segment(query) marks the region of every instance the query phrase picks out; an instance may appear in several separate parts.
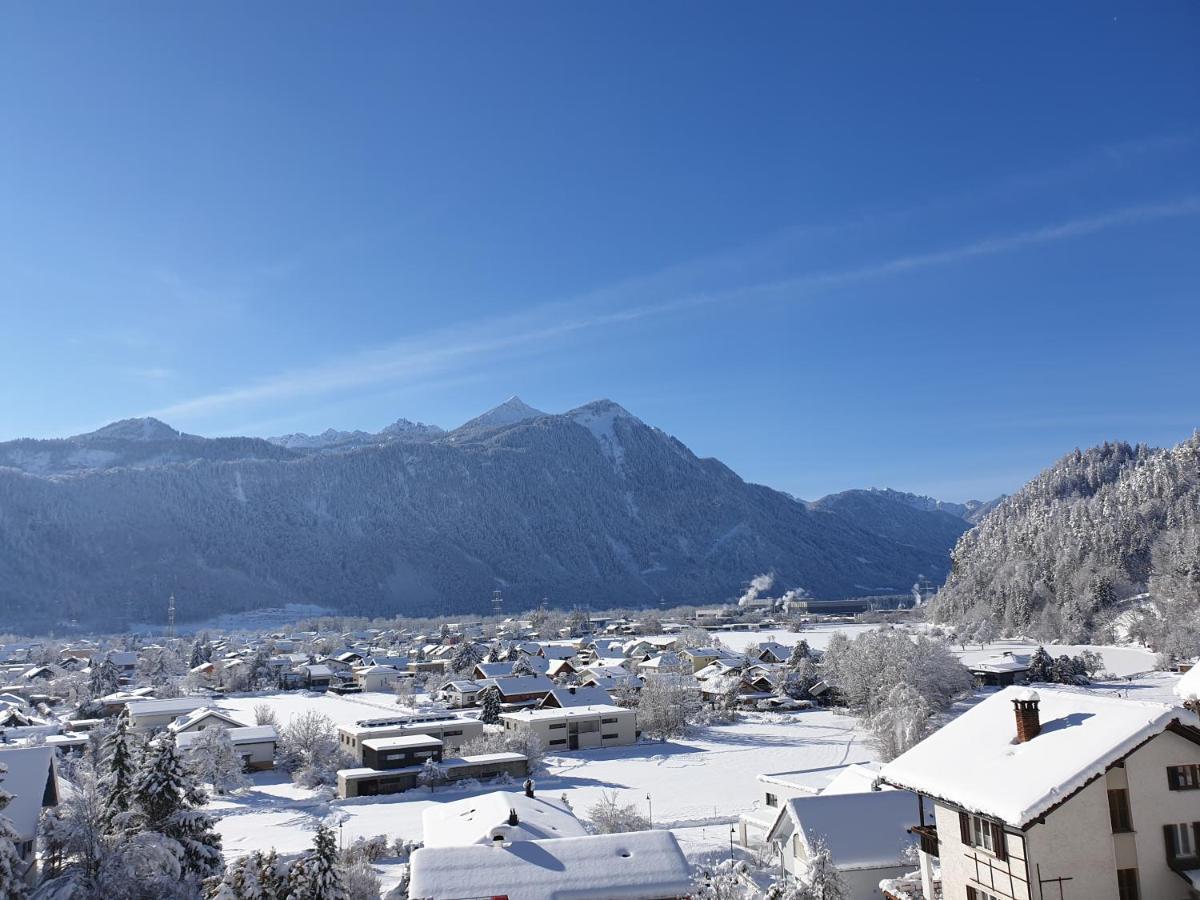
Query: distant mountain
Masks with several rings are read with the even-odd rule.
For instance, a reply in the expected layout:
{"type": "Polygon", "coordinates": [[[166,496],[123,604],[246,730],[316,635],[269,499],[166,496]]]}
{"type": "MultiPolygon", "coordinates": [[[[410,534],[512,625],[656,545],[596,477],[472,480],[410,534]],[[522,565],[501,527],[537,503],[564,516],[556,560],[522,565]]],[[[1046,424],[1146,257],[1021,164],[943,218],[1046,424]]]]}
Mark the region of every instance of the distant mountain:
{"type": "MultiPolygon", "coordinates": [[[[910,501],[915,499],[928,500],[893,490],[852,490],[830,495],[809,505],[815,509],[832,511],[850,520],[871,533],[897,543],[919,548],[944,547],[947,555],[962,534],[972,526],[963,515],[940,508],[936,501],[930,500],[927,507],[910,501]]],[[[966,512],[965,508],[957,504],[947,504],[961,509],[966,512]]]]}
{"type": "Polygon", "coordinates": [[[445,434],[444,430],[438,426],[412,422],[402,417],[376,434],[363,431],[340,431],[331,428],[317,435],[298,433],[268,438],[269,442],[295,451],[315,451],[338,450],[387,443],[394,441],[431,440],[445,434]]]}
{"type": "MultiPolygon", "coordinates": [[[[699,459],[681,443],[605,399],[556,415],[537,411],[515,399],[445,435],[367,444],[342,452],[312,452],[251,438],[206,440],[152,426],[121,428],[121,439],[102,439],[112,461],[63,471],[62,461],[0,470],[0,615],[10,627],[48,627],[69,619],[112,627],[124,619],[162,621],[167,593],[174,593],[182,620],[300,602],[361,614],[481,611],[493,589],[502,589],[511,610],[541,602],[600,606],[719,601],[736,597],[753,575],[773,571],[779,588],[804,587],[818,597],[907,592],[920,574],[939,582],[948,570],[948,548],[961,524],[944,512],[927,512],[881,497],[806,505],[769,488],[747,483],[715,459],[699,459]]],[[[48,457],[90,448],[86,439],[35,443],[48,457]]]]}
{"type": "Polygon", "coordinates": [[[932,604],[933,614],[950,621],[986,616],[1013,630],[1034,627],[1047,634],[1082,640],[1097,633],[1118,601],[1151,590],[1158,599],[1182,602],[1191,613],[1167,631],[1192,630],[1200,643],[1200,433],[1173,448],[1161,450],[1115,442],[1068,454],[985,515],[977,527],[963,535],[953,553],[953,573],[932,604]]]}
{"type": "Polygon", "coordinates": [[[1003,500],[1003,496],[988,501],[970,500],[965,503],[957,503],[939,500],[926,496],[886,489],[871,488],[869,492],[883,496],[895,502],[904,504],[916,509],[929,512],[938,511],[947,513],[973,524],[981,520],[986,514],[1003,500]]]}
{"type": "Polygon", "coordinates": [[[500,405],[465,423],[450,433],[452,440],[464,440],[479,434],[533,420],[547,414],[524,403],[519,397],[513,396],[500,405]]]}
{"type": "Polygon", "coordinates": [[[8,467],[35,475],[52,476],[128,467],[152,467],[200,461],[263,460],[284,460],[293,458],[295,454],[259,438],[235,437],[210,439],[181,433],[153,417],[116,421],[95,431],[63,439],[19,439],[0,443],[0,467],[8,467]]]}

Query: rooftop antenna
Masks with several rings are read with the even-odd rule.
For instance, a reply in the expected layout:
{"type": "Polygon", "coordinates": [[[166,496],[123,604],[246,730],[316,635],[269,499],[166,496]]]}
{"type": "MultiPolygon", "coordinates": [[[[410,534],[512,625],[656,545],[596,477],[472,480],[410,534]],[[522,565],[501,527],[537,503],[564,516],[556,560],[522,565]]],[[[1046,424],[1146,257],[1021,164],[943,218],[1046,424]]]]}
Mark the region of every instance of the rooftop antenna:
{"type": "Polygon", "coordinates": [[[496,617],[500,617],[502,614],[502,606],[503,602],[502,593],[500,590],[493,590],[491,604],[492,602],[493,613],[496,617]]]}
{"type": "Polygon", "coordinates": [[[167,620],[167,625],[166,636],[173,639],[176,635],[176,606],[174,593],[171,593],[168,599],[167,620]]]}

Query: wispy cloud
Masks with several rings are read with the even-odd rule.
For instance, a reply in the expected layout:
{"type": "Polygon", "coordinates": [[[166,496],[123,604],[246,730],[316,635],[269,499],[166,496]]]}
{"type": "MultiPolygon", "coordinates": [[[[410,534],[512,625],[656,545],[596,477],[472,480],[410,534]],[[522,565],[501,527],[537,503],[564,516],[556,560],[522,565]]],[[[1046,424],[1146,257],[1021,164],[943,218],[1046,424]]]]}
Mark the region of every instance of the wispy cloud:
{"type": "MultiPolygon", "coordinates": [[[[149,413],[158,417],[187,421],[270,402],[319,397],[356,389],[387,384],[419,383],[424,379],[494,363],[513,354],[545,349],[570,336],[720,303],[760,301],[772,296],[802,299],[824,290],[864,281],[879,280],[1087,236],[1117,228],[1200,214],[1200,197],[1188,197],[1174,202],[1128,207],[1106,213],[919,254],[910,254],[859,266],[823,271],[709,292],[693,291],[651,302],[635,302],[665,282],[661,274],[627,282],[574,300],[539,307],[523,314],[492,318],[432,332],[311,367],[290,370],[247,384],[179,401],[149,413]]],[[[676,267],[671,280],[690,281],[687,267],[676,267]]]]}

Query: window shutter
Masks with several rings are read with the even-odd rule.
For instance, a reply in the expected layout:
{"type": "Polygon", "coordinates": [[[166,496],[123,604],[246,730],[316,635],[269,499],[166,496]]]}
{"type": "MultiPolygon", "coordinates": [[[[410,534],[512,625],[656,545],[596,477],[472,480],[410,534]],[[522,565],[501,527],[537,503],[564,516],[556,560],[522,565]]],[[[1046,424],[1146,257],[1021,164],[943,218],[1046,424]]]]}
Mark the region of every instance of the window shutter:
{"type": "Polygon", "coordinates": [[[977,900],[978,893],[974,887],[967,886],[966,890],[967,894],[967,900],[977,900]]]}
{"type": "Polygon", "coordinates": [[[991,822],[991,826],[993,842],[993,851],[999,860],[1007,860],[1008,856],[1007,848],[1006,835],[1003,825],[997,822],[991,822]]]}
{"type": "Polygon", "coordinates": [[[1175,791],[1180,789],[1179,778],[1179,770],[1175,767],[1167,767],[1167,773],[1169,790],[1175,791]]]}
{"type": "Polygon", "coordinates": [[[960,834],[963,845],[972,845],[971,830],[971,823],[969,815],[965,812],[959,812],[960,834]]]}
{"type": "Polygon", "coordinates": [[[1178,852],[1176,845],[1174,827],[1169,824],[1163,826],[1164,836],[1168,860],[1173,861],[1177,858],[1178,852]]]}

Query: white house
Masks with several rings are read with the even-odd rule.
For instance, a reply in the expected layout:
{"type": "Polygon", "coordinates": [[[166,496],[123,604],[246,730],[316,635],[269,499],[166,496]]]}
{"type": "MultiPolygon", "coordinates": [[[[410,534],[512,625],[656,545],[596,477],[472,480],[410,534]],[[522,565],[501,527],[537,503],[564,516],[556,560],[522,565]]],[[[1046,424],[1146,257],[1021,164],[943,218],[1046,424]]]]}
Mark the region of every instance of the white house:
{"type": "Polygon", "coordinates": [[[927,896],[933,890],[933,857],[939,858],[943,896],[976,900],[1180,900],[1200,896],[1200,857],[1196,854],[1200,824],[1200,718],[1172,705],[1129,700],[1082,690],[1010,688],[997,692],[883,768],[883,778],[891,784],[922,796],[914,833],[921,837],[921,869],[927,896]]]}
{"type": "Polygon", "coordinates": [[[125,713],[128,718],[130,731],[145,733],[166,728],[180,716],[185,716],[197,710],[212,705],[210,700],[194,697],[180,697],[167,699],[131,699],[124,703],[125,713]]]}
{"type": "Polygon", "coordinates": [[[209,707],[203,707],[178,717],[167,726],[168,730],[176,734],[202,731],[210,727],[221,727],[229,729],[243,727],[244,724],[223,711],[209,707]]]}
{"type": "Polygon", "coordinates": [[[366,692],[391,691],[400,680],[413,677],[411,672],[403,672],[395,667],[384,665],[370,665],[353,669],[353,678],[362,691],[366,692]]]}
{"type": "Polygon", "coordinates": [[[597,705],[580,707],[527,709],[501,715],[501,721],[506,730],[525,731],[536,734],[546,749],[550,752],[630,745],[636,742],[636,717],[634,711],[613,705],[597,705]]]}
{"type": "Polygon", "coordinates": [[[912,869],[909,850],[913,841],[908,831],[917,803],[916,796],[906,791],[888,790],[851,793],[836,793],[794,798],[784,803],[766,839],[778,847],[781,869],[793,877],[802,877],[818,841],[824,842],[847,887],[847,900],[869,900],[879,897],[878,885],[881,879],[901,876],[912,869]]]}
{"type": "Polygon", "coordinates": [[[688,896],[692,888],[692,869],[670,830],[647,831],[529,841],[498,842],[492,846],[483,845],[426,847],[416,850],[411,857],[409,896],[413,900],[504,897],[515,900],[671,900],[688,896]]]}
{"type": "MultiPolygon", "coordinates": [[[[228,727],[228,734],[236,752],[241,759],[243,768],[249,771],[259,771],[273,769],[278,736],[274,725],[240,726],[228,727]]],[[[176,742],[179,749],[184,752],[189,751],[200,738],[202,730],[193,730],[176,733],[176,742]]]]}

